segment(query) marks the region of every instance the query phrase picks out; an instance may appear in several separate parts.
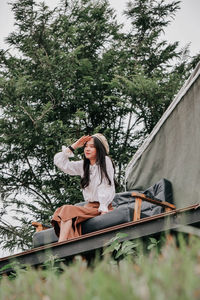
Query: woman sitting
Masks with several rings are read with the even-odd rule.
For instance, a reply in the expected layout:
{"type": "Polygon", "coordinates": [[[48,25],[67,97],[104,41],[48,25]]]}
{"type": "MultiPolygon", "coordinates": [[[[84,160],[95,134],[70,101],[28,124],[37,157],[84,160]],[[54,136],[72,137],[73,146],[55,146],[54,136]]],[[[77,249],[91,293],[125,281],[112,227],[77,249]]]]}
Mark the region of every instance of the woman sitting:
{"type": "Polygon", "coordinates": [[[109,146],[105,137],[102,134],[98,133],[91,136],[83,136],[72,145],[66,148],[64,145],[62,148],[62,152],[57,153],[54,158],[55,165],[61,170],[67,174],[72,175],[77,175],[81,176],[81,185],[84,199],[87,203],[83,206],[65,205],[57,209],[53,215],[51,222],[54,227],[56,233],[59,238],[58,242],[66,241],[66,240],[77,237],[81,235],[81,222],[101,214],[104,214],[112,210],[112,201],[115,195],[114,172],[114,167],[111,158],[108,156],[109,152],[109,146]],[[74,150],[81,147],[84,147],[84,159],[79,161],[70,161],[68,157],[73,157],[74,150]]]}

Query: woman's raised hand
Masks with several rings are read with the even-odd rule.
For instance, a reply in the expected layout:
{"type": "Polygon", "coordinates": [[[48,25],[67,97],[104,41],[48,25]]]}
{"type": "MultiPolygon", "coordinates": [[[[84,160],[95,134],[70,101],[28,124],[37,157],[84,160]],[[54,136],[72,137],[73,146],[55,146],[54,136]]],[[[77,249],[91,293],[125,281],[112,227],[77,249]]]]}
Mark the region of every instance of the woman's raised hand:
{"type": "Polygon", "coordinates": [[[92,137],[88,135],[87,136],[83,136],[74,143],[71,145],[74,149],[76,149],[84,146],[86,142],[90,140],[92,137]]]}

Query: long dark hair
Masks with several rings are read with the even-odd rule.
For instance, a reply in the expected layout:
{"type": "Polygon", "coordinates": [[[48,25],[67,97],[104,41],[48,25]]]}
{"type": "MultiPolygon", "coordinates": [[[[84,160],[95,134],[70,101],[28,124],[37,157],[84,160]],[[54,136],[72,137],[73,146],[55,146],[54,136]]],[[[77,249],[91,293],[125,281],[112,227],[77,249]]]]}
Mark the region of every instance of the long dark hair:
{"type": "MultiPolygon", "coordinates": [[[[94,142],[94,146],[96,149],[97,155],[96,164],[99,166],[101,174],[101,183],[104,175],[109,184],[110,186],[111,184],[111,180],[108,175],[107,173],[106,166],[106,162],[105,158],[107,154],[106,153],[105,147],[103,145],[96,137],[93,137],[94,142]]],[[[85,157],[85,154],[84,157],[84,165],[83,163],[84,174],[81,180],[81,186],[82,188],[86,188],[89,185],[90,177],[89,169],[90,165],[90,160],[85,157]]],[[[113,166],[114,168],[114,163],[113,166]]]]}

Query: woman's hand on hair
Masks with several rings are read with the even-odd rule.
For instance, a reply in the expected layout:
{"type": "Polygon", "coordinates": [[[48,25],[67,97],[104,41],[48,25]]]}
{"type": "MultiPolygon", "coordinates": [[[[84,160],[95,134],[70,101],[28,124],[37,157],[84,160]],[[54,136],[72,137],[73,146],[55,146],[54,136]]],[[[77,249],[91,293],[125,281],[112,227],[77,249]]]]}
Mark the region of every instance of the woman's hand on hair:
{"type": "Polygon", "coordinates": [[[73,144],[71,146],[74,148],[72,149],[76,149],[84,146],[86,142],[88,142],[92,137],[88,135],[87,136],[83,136],[79,139],[73,144]]]}

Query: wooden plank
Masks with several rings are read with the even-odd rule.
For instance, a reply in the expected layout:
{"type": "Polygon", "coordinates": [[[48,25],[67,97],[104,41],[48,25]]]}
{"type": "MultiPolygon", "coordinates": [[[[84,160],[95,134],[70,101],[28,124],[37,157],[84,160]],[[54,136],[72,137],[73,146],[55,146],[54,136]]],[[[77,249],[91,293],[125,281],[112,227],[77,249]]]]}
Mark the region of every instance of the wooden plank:
{"type": "Polygon", "coordinates": [[[141,198],[137,198],[136,196],[135,201],[134,212],[133,221],[136,221],[140,219],[141,213],[141,208],[142,200],[141,198]]]}
{"type": "Polygon", "coordinates": [[[39,232],[50,228],[50,227],[38,222],[32,222],[32,227],[33,225],[36,229],[36,232],[39,232]]]}
{"type": "Polygon", "coordinates": [[[168,207],[172,209],[176,209],[176,206],[175,205],[168,202],[162,201],[160,201],[156,199],[148,197],[144,194],[136,192],[132,192],[131,196],[132,194],[132,196],[137,198],[141,198],[141,199],[151,203],[154,204],[165,207],[168,207]]]}
{"type": "Polygon", "coordinates": [[[128,237],[124,237],[121,241],[126,240],[130,240],[147,236],[149,236],[173,229],[179,228],[183,225],[190,225],[198,223],[200,225],[200,205],[194,205],[190,207],[173,211],[142,219],[135,222],[129,222],[85,235],[75,239],[60,243],[56,243],[36,248],[20,253],[0,259],[0,269],[11,262],[16,261],[23,265],[26,264],[34,266],[43,264],[47,260],[50,255],[59,258],[72,259],[76,255],[81,255],[90,252],[94,252],[98,249],[101,249],[107,243],[119,232],[126,233],[128,237]]]}
{"type": "Polygon", "coordinates": [[[172,208],[168,207],[165,207],[165,212],[169,212],[173,209],[172,208]]]}

